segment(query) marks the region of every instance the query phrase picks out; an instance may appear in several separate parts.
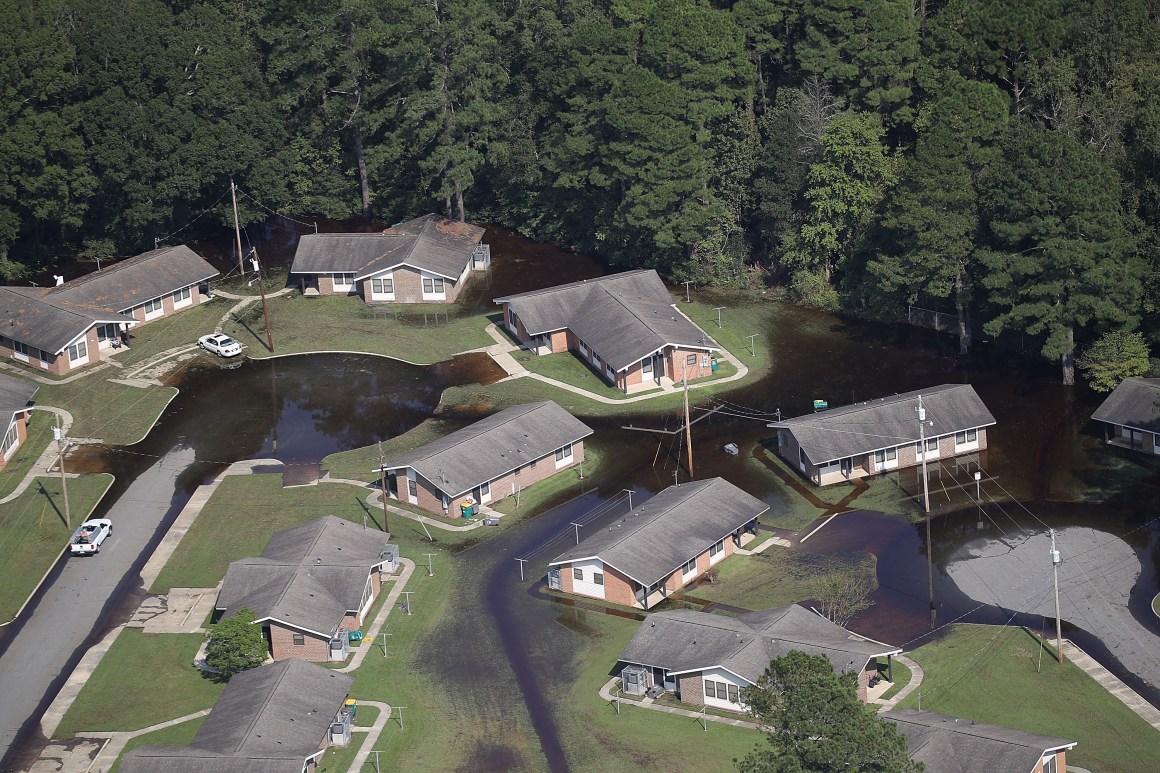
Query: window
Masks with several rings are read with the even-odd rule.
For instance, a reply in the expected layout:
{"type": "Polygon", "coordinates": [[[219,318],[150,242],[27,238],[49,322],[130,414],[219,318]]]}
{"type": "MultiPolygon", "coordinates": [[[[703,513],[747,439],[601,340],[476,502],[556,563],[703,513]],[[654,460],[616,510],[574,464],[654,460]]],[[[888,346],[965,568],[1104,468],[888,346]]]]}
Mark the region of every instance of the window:
{"type": "Polygon", "coordinates": [[[955,442],[956,446],[966,445],[978,442],[977,429],[971,429],[966,431],[956,433],[955,438],[955,442]]]}
{"type": "Polygon", "coordinates": [[[594,353],[592,358],[594,363],[598,369],[602,366],[602,361],[599,355],[594,353]]]}
{"type": "Polygon", "coordinates": [[[697,363],[697,355],[695,354],[688,355],[686,360],[686,364],[690,366],[695,366],[697,363]]]}
{"type": "Polygon", "coordinates": [[[292,636],[293,645],[298,646],[305,646],[305,638],[304,634],[298,633],[294,633],[292,636]]]}
{"type": "Polygon", "coordinates": [[[567,444],[555,452],[557,463],[573,457],[573,453],[571,444],[567,444]]]}
{"type": "Polygon", "coordinates": [[[68,347],[68,352],[70,363],[81,363],[87,361],[87,345],[86,341],[82,340],[68,347]]]}
{"type": "Polygon", "coordinates": [[[875,452],[875,461],[877,465],[881,465],[897,461],[897,448],[891,448],[887,449],[881,450],[875,452]]]}
{"type": "MultiPolygon", "coordinates": [[[[938,454],[938,442],[937,438],[930,438],[925,440],[926,454],[938,454]]],[[[916,456],[921,459],[923,456],[923,441],[919,440],[915,445],[916,456]]]]}
{"type": "Polygon", "coordinates": [[[409,496],[413,498],[417,498],[417,482],[412,479],[408,479],[408,492],[409,496]]]}
{"type": "Polygon", "coordinates": [[[573,568],[573,576],[574,580],[580,581],[584,581],[583,570],[580,568],[573,568]]]}
{"type": "Polygon", "coordinates": [[[723,553],[724,547],[724,540],[722,539],[709,547],[709,555],[711,560],[723,553]]]}
{"type": "Polygon", "coordinates": [[[17,359],[27,360],[29,355],[29,348],[25,343],[13,340],[13,350],[17,359]]]}
{"type": "Polygon", "coordinates": [[[353,283],[355,274],[352,272],[340,272],[336,273],[332,273],[331,276],[334,290],[349,290],[353,283]]]}
{"type": "Polygon", "coordinates": [[[143,307],[145,317],[155,316],[163,311],[163,305],[161,297],[146,302],[143,307]]]}
{"type": "Polygon", "coordinates": [[[19,426],[14,422],[9,428],[4,438],[2,450],[4,458],[7,460],[11,453],[14,452],[19,441],[19,426]]]}
{"type": "Polygon", "coordinates": [[[651,374],[653,370],[653,358],[650,356],[641,361],[641,369],[643,374],[651,374]]]}
{"type": "Polygon", "coordinates": [[[721,700],[736,704],[740,702],[739,697],[739,686],[727,683],[709,679],[704,679],[704,692],[706,698],[721,700]]]}
{"type": "Polygon", "coordinates": [[[594,572],[593,577],[593,583],[597,585],[603,586],[604,582],[603,578],[603,574],[599,572],[594,572]]]}
{"type": "Polygon", "coordinates": [[[376,278],[371,280],[372,292],[373,295],[393,295],[393,277],[386,277],[384,278],[376,278]]]}
{"type": "Polygon", "coordinates": [[[479,487],[481,499],[490,496],[490,486],[489,482],[484,482],[479,487]]]}
{"type": "Polygon", "coordinates": [[[709,680],[705,679],[704,682],[704,692],[706,698],[716,698],[715,688],[716,682],[709,680]]]}
{"type": "Polygon", "coordinates": [[[696,558],[693,558],[682,566],[682,575],[686,577],[691,574],[696,573],[697,565],[696,558]]]}
{"type": "Polygon", "coordinates": [[[424,276],[422,280],[424,295],[443,295],[445,292],[444,277],[424,276]]]}
{"type": "Polygon", "coordinates": [[[186,305],[192,301],[192,294],[191,287],[185,287],[173,293],[173,298],[174,306],[186,305]]]}
{"type": "Polygon", "coordinates": [[[582,340],[579,344],[579,350],[583,357],[587,357],[589,353],[589,350],[586,344],[582,340]]]}
{"type": "Polygon", "coordinates": [[[739,687],[736,685],[728,684],[728,701],[732,703],[739,703],[739,687]]]}

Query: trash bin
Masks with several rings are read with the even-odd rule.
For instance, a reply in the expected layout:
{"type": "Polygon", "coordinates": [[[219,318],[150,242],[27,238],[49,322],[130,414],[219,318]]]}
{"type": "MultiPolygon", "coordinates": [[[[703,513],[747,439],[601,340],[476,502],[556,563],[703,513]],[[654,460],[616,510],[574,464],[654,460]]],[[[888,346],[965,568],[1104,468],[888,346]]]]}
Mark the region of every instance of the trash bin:
{"type": "Polygon", "coordinates": [[[718,372],[718,361],[715,357],[711,361],[711,372],[714,373],[718,372]]]}
{"type": "Polygon", "coordinates": [[[352,698],[347,698],[344,705],[349,712],[352,720],[356,719],[357,713],[357,700],[352,698]]]}
{"type": "Polygon", "coordinates": [[[463,518],[467,519],[471,519],[474,514],[474,505],[463,503],[465,504],[461,504],[461,513],[463,518]]]}
{"type": "Polygon", "coordinates": [[[348,636],[349,642],[360,642],[364,637],[364,633],[360,630],[354,630],[349,632],[348,636]]]}

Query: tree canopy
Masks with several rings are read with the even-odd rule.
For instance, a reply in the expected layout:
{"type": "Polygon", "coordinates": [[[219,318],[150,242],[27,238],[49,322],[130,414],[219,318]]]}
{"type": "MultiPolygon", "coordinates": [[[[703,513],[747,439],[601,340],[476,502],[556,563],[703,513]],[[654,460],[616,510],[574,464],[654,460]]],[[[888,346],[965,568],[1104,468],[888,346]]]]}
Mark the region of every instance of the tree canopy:
{"type": "Polygon", "coordinates": [[[250,609],[243,607],[233,615],[224,619],[212,626],[206,652],[206,664],[220,673],[227,679],[238,672],[260,666],[268,656],[268,649],[260,626],[255,624],[255,615],[250,609]]]}

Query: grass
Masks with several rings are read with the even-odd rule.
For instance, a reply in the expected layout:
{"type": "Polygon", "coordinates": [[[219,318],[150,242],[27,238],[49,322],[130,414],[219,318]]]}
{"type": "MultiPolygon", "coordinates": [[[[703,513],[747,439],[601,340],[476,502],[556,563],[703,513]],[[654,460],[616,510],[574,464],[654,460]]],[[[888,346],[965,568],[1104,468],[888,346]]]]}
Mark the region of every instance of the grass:
{"type": "Polygon", "coordinates": [[[140,441],[150,431],[165,408],[179,391],[171,387],[152,385],[142,388],[111,382],[99,376],[66,383],[42,386],[37,395],[38,404],[67,409],[75,419],[69,434],[73,437],[98,438],[111,445],[127,445],[140,441]]]}
{"type": "Polygon", "coordinates": [[[1152,608],[1154,612],[1157,616],[1160,616],[1160,593],[1152,599],[1152,608]]]}
{"type": "Polygon", "coordinates": [[[582,632],[588,643],[575,657],[570,673],[559,678],[560,689],[552,694],[556,702],[555,714],[570,764],[577,770],[621,771],[630,770],[723,770],[732,758],[741,758],[764,739],[758,731],[710,722],[705,732],[696,719],[639,708],[624,701],[620,714],[598,695],[599,688],[607,682],[622,650],[639,626],[637,622],[577,609],[567,609],[568,627],[582,632]]]}
{"type": "Polygon", "coordinates": [[[0,497],[7,496],[23,480],[44,451],[53,440],[52,428],[57,418],[47,412],[33,410],[31,414],[26,434],[26,439],[16,454],[0,471],[0,497]]]}
{"type": "MultiPolygon", "coordinates": [[[[364,481],[369,483],[378,481],[379,477],[376,471],[380,463],[380,452],[378,443],[329,455],[321,461],[321,468],[333,477],[364,481]]],[[[459,428],[460,424],[444,422],[437,419],[428,419],[405,433],[381,443],[382,455],[389,461],[443,436],[459,428]]]]}
{"type": "MultiPolygon", "coordinates": [[[[214,289],[232,293],[237,295],[259,297],[261,289],[253,272],[248,269],[244,275],[231,270],[227,276],[221,277],[214,282],[214,289]]],[[[289,268],[283,266],[263,267],[263,276],[267,295],[278,291],[286,287],[289,279],[289,268]]]]}
{"type": "Polygon", "coordinates": [[[815,598],[813,587],[817,577],[837,572],[863,574],[877,587],[874,555],[860,551],[830,555],[820,555],[774,546],[757,555],[734,555],[720,565],[715,583],[700,585],[687,591],[687,595],[753,610],[778,607],[815,598]]]}
{"type": "MultiPolygon", "coordinates": [[[[14,617],[66,546],[72,531],[64,524],[63,499],[59,478],[39,478],[16,499],[0,507],[0,575],[4,580],[0,585],[0,622],[9,621],[14,617]]],[[[94,509],[113,481],[113,476],[105,474],[93,474],[69,480],[68,485],[73,527],[79,525],[94,509]]]]}
{"type": "Polygon", "coordinates": [[[130,349],[114,356],[116,360],[127,367],[138,364],[167,350],[175,347],[195,344],[199,337],[213,332],[221,318],[236,301],[223,298],[214,298],[191,308],[186,309],[172,316],[130,329],[130,349]]]}
{"type": "MultiPolygon", "coordinates": [[[[507,496],[490,504],[492,508],[508,516],[538,512],[544,504],[559,500],[570,492],[581,493],[584,487],[580,474],[580,466],[578,465],[561,471],[520,491],[518,508],[515,496],[507,496]]],[[[590,478],[600,467],[603,457],[603,451],[595,443],[585,442],[585,459],[583,465],[585,479],[590,478]]],[[[545,463],[552,463],[551,458],[545,463]]],[[[505,492],[495,492],[500,495],[505,492]]]]}
{"type": "Polygon", "coordinates": [[[762,340],[765,331],[771,330],[774,323],[775,305],[756,298],[751,294],[735,294],[724,291],[706,291],[696,293],[692,302],[688,303],[674,295],[678,308],[718,342],[720,346],[738,358],[749,370],[749,375],[738,383],[748,383],[766,374],[772,366],[773,358],[762,340]],[[755,342],[755,355],[750,354],[750,336],[753,332],[759,334],[755,342]],[[720,306],[726,307],[721,311],[722,327],[717,326],[717,312],[713,309],[720,306]]]}
{"type": "Polygon", "coordinates": [[[120,761],[125,753],[139,747],[148,745],[171,746],[183,746],[191,744],[197,732],[205,721],[205,717],[198,717],[182,723],[141,735],[129,739],[114,766],[110,769],[110,773],[115,773],[119,768],[120,761]]]}
{"type": "Polygon", "coordinates": [[[610,399],[621,400],[652,391],[659,391],[660,387],[628,395],[608,383],[585,361],[572,351],[561,352],[548,355],[538,356],[521,350],[513,355],[527,370],[586,390],[610,399]]]}
{"type": "MultiPolygon", "coordinates": [[[[894,677],[892,685],[881,697],[884,700],[892,697],[904,688],[910,681],[912,677],[912,673],[909,668],[898,660],[894,658],[891,669],[894,677]]],[[[880,669],[885,679],[885,670],[884,659],[880,659],[880,669]]]]}
{"type": "MultiPolygon", "coordinates": [[[[370,307],[356,297],[327,296],[306,298],[295,292],[268,300],[271,325],[277,355],[322,351],[349,351],[383,355],[419,364],[429,364],[445,360],[460,352],[494,344],[484,329],[488,321],[483,315],[456,316],[457,306],[438,305],[437,312],[449,315],[448,321],[424,326],[423,311],[431,312],[435,307],[396,304],[370,307]]],[[[260,303],[245,309],[241,319],[228,321],[223,330],[247,347],[247,352],[253,359],[268,356],[260,303]]]]}
{"type": "Polygon", "coordinates": [[[917,707],[921,692],[922,709],[1078,742],[1076,748],[1068,753],[1068,762],[1105,773],[1160,769],[1160,734],[1071,662],[1060,666],[1034,636],[1022,629],[988,626],[954,625],[948,635],[907,654],[924,668],[925,676],[920,689],[902,701],[900,707],[917,707]]]}
{"type": "Polygon", "coordinates": [[[57,738],[67,738],[84,731],[117,731],[136,730],[212,707],[225,685],[203,677],[191,663],[205,636],[195,633],[190,634],[176,633],[150,634],[136,628],[123,628],[66,713],[55,734],[57,738]]]}

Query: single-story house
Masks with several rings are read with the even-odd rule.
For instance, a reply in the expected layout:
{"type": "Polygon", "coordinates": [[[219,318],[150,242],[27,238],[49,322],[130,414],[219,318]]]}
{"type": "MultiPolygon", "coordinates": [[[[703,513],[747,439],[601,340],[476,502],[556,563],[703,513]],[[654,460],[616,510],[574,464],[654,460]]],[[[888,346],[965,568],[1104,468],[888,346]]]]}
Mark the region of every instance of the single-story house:
{"type": "Polygon", "coordinates": [[[233,676],[198,730],[191,745],[182,747],[142,746],[125,753],[118,769],[124,773],[210,773],[303,773],[314,768],[329,746],[349,744],[352,716],[346,704],[354,677],[320,666],[292,659],[264,665],[233,676]]]}
{"type": "Polygon", "coordinates": [[[741,532],[770,507],[721,477],[671,486],[629,512],[626,516],[588,537],[549,563],[548,582],[550,588],[647,610],[685,587],[729,556],[740,546],[741,532]]]}
{"type": "Polygon", "coordinates": [[[120,346],[128,327],[154,321],[198,305],[203,299],[202,286],[220,273],[187,246],[181,245],[157,249],[113,264],[95,272],[49,288],[0,286],[0,355],[61,376],[78,367],[100,361],[102,352],[120,346]]]}
{"type": "Polygon", "coordinates": [[[741,711],[746,710],[739,691],[756,684],[772,661],[795,650],[828,658],[837,673],[857,672],[858,699],[866,702],[869,680],[877,673],[879,656],[890,659],[902,649],[860,637],[817,614],[796,605],[729,616],[686,609],[659,612],[647,616],[620,655],[618,661],[636,671],[645,687],[657,685],[674,692],[682,703],[741,711]]]}
{"type": "Polygon", "coordinates": [[[231,562],[214,607],[225,618],[244,607],[251,610],[266,634],[273,660],[295,658],[313,661],[344,660],[348,653],[348,633],[362,627],[380,589],[384,566],[390,562],[389,535],[330,515],[274,534],[260,556],[231,562]]]}
{"type": "Polygon", "coordinates": [[[1111,444],[1146,453],[1160,454],[1160,378],[1129,378],[1120,383],[1093,414],[1093,420],[1104,422],[1105,429],[1105,441],[1111,444]]]}
{"type": "Polygon", "coordinates": [[[39,385],[20,378],[0,373],[0,419],[6,427],[0,452],[0,469],[5,466],[24,442],[27,436],[27,426],[32,407],[30,402],[39,385]]]}
{"type": "Polygon", "coordinates": [[[582,462],[584,458],[584,440],[594,431],[551,400],[513,406],[387,462],[378,471],[386,471],[390,496],[435,514],[457,516],[463,504],[485,504],[502,498],[582,462]]]}
{"type": "Polygon", "coordinates": [[[1077,742],[913,709],[884,712],[880,716],[893,722],[900,733],[906,737],[910,759],[924,764],[926,773],[964,773],[968,771],[1003,771],[1011,773],[1063,773],[1067,771],[1066,752],[1075,746],[1077,742]]]}
{"type": "Polygon", "coordinates": [[[820,486],[920,465],[924,458],[929,462],[987,449],[987,427],[995,425],[995,419],[969,384],[945,384],[936,387],[826,410],[782,421],[773,425],[777,430],[778,454],[814,484],[820,486]],[[926,421],[920,432],[918,407],[921,396],[926,421]]]}
{"type": "Polygon", "coordinates": [[[461,293],[472,271],[485,270],[490,264],[490,246],[482,243],[485,228],[432,214],[428,214],[374,233],[307,234],[301,237],[292,262],[291,273],[297,276],[304,295],[359,295],[365,302],[432,303],[454,303],[461,293]]]}
{"type": "Polygon", "coordinates": [[[720,346],[678,309],[655,270],[639,270],[494,299],[503,308],[503,322],[508,331],[529,350],[540,355],[568,351],[575,352],[607,382],[628,393],[654,388],[665,384],[711,375],[711,353],[720,346]]]}

